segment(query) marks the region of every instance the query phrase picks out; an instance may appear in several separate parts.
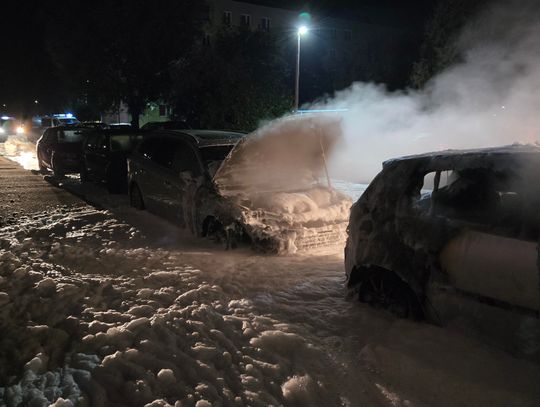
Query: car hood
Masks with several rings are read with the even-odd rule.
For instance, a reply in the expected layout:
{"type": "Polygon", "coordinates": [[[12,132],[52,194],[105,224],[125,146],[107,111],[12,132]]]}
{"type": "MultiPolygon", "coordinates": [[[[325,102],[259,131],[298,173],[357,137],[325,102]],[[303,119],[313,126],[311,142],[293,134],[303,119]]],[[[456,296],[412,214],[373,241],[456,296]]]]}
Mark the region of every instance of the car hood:
{"type": "Polygon", "coordinates": [[[324,172],[325,162],[333,150],[342,133],[340,120],[336,117],[324,115],[308,115],[289,117],[275,121],[263,127],[241,140],[233,149],[221,165],[214,177],[214,182],[222,195],[240,195],[267,192],[284,192],[305,189],[313,186],[324,172]]]}

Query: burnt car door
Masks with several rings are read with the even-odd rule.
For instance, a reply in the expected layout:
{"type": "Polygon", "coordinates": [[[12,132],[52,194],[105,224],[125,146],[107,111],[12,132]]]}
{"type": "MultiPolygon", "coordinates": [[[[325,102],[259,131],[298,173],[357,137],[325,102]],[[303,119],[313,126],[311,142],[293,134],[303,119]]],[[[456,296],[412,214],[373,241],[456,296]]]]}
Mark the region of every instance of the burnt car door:
{"type": "Polygon", "coordinates": [[[511,306],[538,312],[540,308],[540,283],[538,267],[538,233],[537,204],[540,200],[528,191],[533,184],[525,180],[514,172],[481,168],[468,168],[457,173],[456,180],[441,195],[433,199],[441,201],[434,210],[444,212],[451,223],[459,232],[448,241],[440,253],[440,263],[442,268],[448,275],[450,284],[463,293],[470,294],[500,306],[506,307],[511,306]]]}

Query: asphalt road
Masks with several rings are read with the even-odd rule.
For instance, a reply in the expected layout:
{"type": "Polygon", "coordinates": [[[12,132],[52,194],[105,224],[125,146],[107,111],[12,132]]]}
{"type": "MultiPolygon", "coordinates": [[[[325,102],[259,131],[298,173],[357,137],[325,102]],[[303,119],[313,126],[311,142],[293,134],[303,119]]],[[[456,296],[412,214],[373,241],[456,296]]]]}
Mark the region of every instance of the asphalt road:
{"type": "Polygon", "coordinates": [[[0,225],[11,223],[16,223],[19,217],[49,210],[54,207],[65,206],[84,205],[83,201],[66,191],[51,184],[43,179],[41,175],[31,171],[25,170],[16,163],[4,157],[0,156],[0,225]]]}

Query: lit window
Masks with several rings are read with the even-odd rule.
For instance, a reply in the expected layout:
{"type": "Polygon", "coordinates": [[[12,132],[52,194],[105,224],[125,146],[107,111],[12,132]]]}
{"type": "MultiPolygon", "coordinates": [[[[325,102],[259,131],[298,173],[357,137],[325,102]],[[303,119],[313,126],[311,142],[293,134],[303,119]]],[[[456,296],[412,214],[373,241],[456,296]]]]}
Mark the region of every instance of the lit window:
{"type": "Polygon", "coordinates": [[[240,22],[242,26],[249,27],[251,24],[251,16],[246,14],[242,14],[240,17],[240,22]]]}
{"type": "Polygon", "coordinates": [[[230,11],[224,11],[223,14],[223,23],[228,26],[230,26],[232,21],[232,12],[230,11]]]}
{"type": "Polygon", "coordinates": [[[270,19],[266,17],[263,17],[261,20],[261,30],[267,32],[271,31],[270,30],[270,19]]]}

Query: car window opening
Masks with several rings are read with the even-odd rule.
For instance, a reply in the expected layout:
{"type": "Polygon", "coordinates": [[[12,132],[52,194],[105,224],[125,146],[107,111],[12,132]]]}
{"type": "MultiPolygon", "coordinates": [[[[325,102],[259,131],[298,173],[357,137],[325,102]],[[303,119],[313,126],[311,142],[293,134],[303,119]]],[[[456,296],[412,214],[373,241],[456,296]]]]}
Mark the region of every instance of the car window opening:
{"type": "Polygon", "coordinates": [[[494,233],[536,241],[539,237],[539,216],[535,209],[540,199],[529,196],[526,187],[527,181],[513,173],[482,168],[469,168],[460,170],[434,171],[424,175],[424,182],[421,188],[413,197],[413,208],[423,216],[443,217],[451,220],[473,224],[486,228],[494,233]]]}
{"type": "Polygon", "coordinates": [[[131,151],[136,144],[141,140],[142,136],[138,135],[132,135],[126,134],[128,135],[115,135],[111,136],[110,141],[110,148],[112,152],[119,151],[131,151]]]}
{"type": "Polygon", "coordinates": [[[84,135],[82,131],[78,130],[59,130],[57,134],[59,144],[60,143],[75,143],[82,142],[84,138],[84,135]]]}

